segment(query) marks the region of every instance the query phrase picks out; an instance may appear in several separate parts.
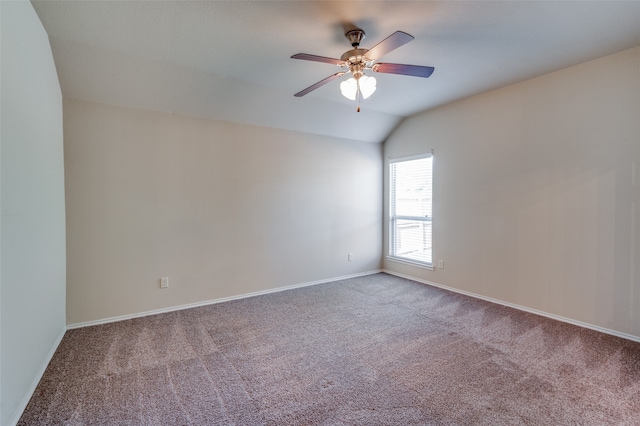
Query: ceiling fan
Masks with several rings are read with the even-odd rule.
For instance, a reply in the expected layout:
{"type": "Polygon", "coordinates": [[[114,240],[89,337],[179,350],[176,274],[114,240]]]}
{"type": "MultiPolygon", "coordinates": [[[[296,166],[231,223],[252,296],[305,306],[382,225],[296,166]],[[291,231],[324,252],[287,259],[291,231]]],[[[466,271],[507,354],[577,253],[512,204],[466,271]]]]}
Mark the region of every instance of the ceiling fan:
{"type": "Polygon", "coordinates": [[[347,32],[345,36],[351,44],[352,48],[346,52],[338,59],[302,53],[295,54],[290,58],[333,64],[339,66],[342,70],[310,86],[294,95],[296,97],[301,97],[342,76],[351,73],[352,77],[342,82],[340,86],[343,95],[352,100],[357,100],[358,104],[357,112],[360,112],[359,100],[368,98],[376,89],[376,78],[364,75],[365,70],[370,70],[381,73],[396,74],[427,78],[433,73],[434,67],[388,63],[377,63],[376,61],[383,56],[414,39],[414,37],[402,31],[397,31],[370,49],[363,49],[359,47],[360,43],[365,37],[365,32],[360,29],[354,29],[347,32]]]}

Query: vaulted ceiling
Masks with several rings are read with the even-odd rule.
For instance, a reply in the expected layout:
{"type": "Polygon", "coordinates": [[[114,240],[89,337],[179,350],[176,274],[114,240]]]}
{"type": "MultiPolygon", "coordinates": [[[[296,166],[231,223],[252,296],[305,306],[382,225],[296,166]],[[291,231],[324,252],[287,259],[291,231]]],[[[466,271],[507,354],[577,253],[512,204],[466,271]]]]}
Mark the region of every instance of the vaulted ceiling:
{"type": "Polygon", "coordinates": [[[403,118],[433,107],[640,45],[640,1],[262,1],[31,1],[50,38],[63,96],[78,99],[156,110],[372,142],[382,142],[403,118]],[[345,29],[361,27],[367,34],[361,46],[368,49],[398,29],[413,35],[416,39],[383,57],[383,61],[436,67],[430,79],[377,73],[378,89],[372,97],[362,102],[362,111],[357,113],[355,103],[342,97],[337,80],[299,99],[293,94],[338,71],[335,65],[289,59],[291,55],[300,52],[336,58],[351,47],[344,36],[345,29]]]}

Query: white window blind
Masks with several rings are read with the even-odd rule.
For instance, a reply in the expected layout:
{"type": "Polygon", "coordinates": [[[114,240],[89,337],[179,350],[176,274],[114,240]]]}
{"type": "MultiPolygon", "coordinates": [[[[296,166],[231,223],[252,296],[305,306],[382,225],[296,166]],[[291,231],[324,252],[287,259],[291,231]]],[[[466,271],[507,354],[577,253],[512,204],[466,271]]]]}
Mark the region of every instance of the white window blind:
{"type": "Polygon", "coordinates": [[[389,255],[394,258],[424,265],[430,267],[432,266],[432,174],[433,156],[429,154],[424,156],[390,160],[390,249],[389,255]]]}

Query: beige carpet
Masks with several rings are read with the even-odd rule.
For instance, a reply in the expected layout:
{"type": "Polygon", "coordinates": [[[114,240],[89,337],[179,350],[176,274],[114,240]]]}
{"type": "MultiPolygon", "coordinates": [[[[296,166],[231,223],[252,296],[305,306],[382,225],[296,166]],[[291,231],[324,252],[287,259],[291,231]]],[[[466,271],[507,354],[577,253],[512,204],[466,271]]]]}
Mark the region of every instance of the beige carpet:
{"type": "Polygon", "coordinates": [[[640,344],[591,331],[384,274],[363,277],[188,310],[68,331],[21,419],[19,425],[428,425],[451,424],[465,425],[640,424],[640,344]]]}

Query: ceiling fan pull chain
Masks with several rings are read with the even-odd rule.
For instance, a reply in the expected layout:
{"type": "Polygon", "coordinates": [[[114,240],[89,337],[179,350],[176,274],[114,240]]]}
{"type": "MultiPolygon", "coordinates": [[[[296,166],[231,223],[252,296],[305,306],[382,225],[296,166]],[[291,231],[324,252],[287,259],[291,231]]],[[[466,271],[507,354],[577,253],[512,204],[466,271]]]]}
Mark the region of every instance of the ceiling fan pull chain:
{"type": "Polygon", "coordinates": [[[356,81],[356,91],[357,109],[358,114],[360,111],[360,104],[361,94],[359,80],[358,78],[356,81]]]}

